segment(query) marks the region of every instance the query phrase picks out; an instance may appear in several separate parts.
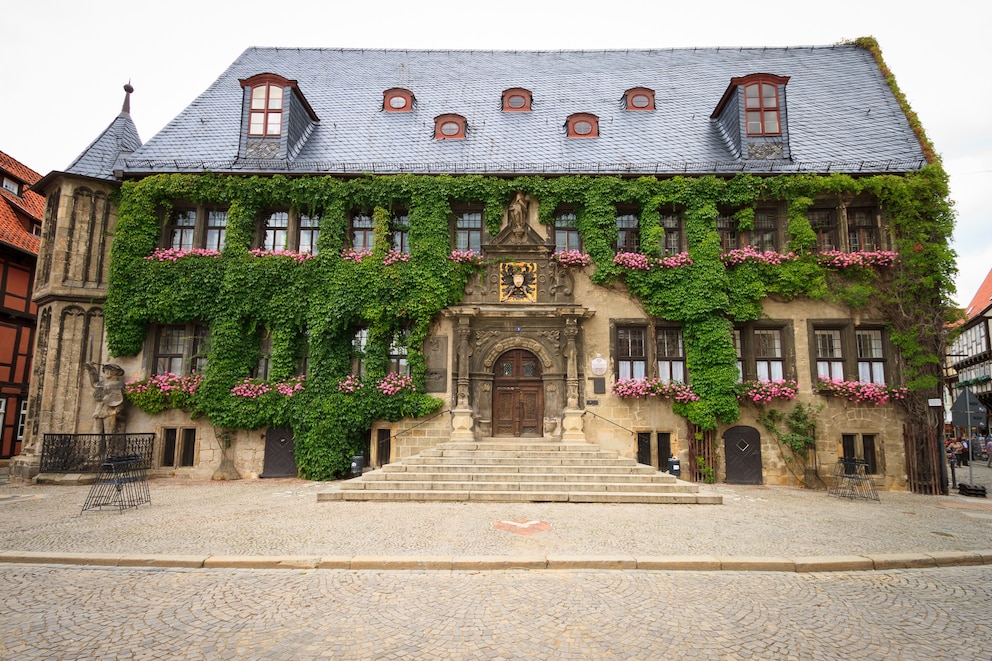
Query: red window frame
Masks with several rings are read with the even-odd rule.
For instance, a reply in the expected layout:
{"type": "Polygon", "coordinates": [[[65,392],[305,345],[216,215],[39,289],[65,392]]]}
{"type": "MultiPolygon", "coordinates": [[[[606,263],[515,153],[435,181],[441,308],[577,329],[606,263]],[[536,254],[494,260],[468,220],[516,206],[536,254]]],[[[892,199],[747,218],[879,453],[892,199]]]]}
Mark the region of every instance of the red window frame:
{"type": "Polygon", "coordinates": [[[566,118],[566,135],[570,138],[578,138],[582,139],[599,137],[598,118],[596,115],[585,113],[576,113],[566,118]],[[588,123],[591,127],[588,132],[584,132],[580,131],[582,123],[588,123]]]}
{"type": "Polygon", "coordinates": [[[435,117],[435,128],[434,137],[438,140],[443,140],[464,139],[466,136],[466,126],[467,122],[464,116],[453,114],[444,114],[435,117]],[[458,129],[452,133],[444,133],[445,127],[454,124],[458,129]]]}
{"type": "Polygon", "coordinates": [[[529,90],[522,88],[512,88],[505,90],[502,94],[502,110],[505,112],[527,112],[531,111],[532,99],[532,94],[529,90]],[[510,101],[515,98],[522,98],[522,104],[518,107],[514,107],[510,101]]]}
{"type": "Polygon", "coordinates": [[[295,81],[288,80],[278,75],[269,73],[254,76],[248,79],[240,80],[241,86],[249,88],[248,109],[248,119],[247,134],[252,137],[277,137],[281,136],[284,126],[283,112],[287,106],[288,96],[292,93],[288,88],[295,87],[295,81]],[[279,90],[277,103],[272,92],[275,88],[279,90]],[[256,90],[264,90],[260,98],[256,96],[256,90]],[[260,105],[255,104],[260,100],[260,105]]]}
{"type": "Polygon", "coordinates": [[[409,90],[402,88],[391,88],[383,92],[383,110],[386,112],[394,112],[399,113],[412,112],[413,106],[413,93],[409,90]],[[402,105],[395,102],[402,99],[402,105]]]}
{"type": "Polygon", "coordinates": [[[639,87],[629,89],[625,93],[625,107],[627,111],[634,111],[634,112],[655,110],[655,92],[649,88],[639,87]],[[648,102],[642,106],[635,105],[635,98],[645,96],[648,102]]]}

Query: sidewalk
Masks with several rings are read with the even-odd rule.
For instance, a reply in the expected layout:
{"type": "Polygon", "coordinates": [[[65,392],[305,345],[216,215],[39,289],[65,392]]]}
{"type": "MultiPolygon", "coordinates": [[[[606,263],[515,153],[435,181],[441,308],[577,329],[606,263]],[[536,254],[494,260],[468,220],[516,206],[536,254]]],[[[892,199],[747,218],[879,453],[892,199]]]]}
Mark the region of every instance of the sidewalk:
{"type": "MultiPolygon", "coordinates": [[[[150,481],[151,503],[127,510],[80,511],[90,487],[0,484],[0,562],[153,566],[389,569],[604,568],[631,569],[748,569],[790,571],[856,570],[927,566],[992,564],[992,500],[954,495],[938,497],[882,492],[880,502],[829,497],[826,492],[786,487],[701,485],[703,491],[724,495],[724,505],[666,505],[527,503],[390,503],[316,502],[318,492],[336,489],[338,484],[289,479],[212,482],[157,479],[150,481]]],[[[974,483],[992,486],[992,469],[977,461],[973,467],[974,483]]],[[[967,467],[961,467],[957,481],[967,481],[967,467]]]]}

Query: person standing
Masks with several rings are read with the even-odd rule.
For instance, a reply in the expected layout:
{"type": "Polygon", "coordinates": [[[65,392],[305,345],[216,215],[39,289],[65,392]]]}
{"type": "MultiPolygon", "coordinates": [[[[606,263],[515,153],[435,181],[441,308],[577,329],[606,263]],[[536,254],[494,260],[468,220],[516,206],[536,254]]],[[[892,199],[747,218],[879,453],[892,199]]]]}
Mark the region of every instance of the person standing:
{"type": "Polygon", "coordinates": [[[986,438],[985,449],[988,460],[987,466],[992,468],[992,433],[988,433],[990,434],[986,438]]]}

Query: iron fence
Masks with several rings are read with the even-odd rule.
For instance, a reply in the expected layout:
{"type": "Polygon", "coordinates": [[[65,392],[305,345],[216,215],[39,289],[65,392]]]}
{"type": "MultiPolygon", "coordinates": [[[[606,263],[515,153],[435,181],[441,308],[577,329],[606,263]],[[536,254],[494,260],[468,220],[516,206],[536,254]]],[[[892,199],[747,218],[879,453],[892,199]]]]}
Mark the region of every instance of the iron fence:
{"type": "Polygon", "coordinates": [[[98,473],[103,463],[111,456],[136,456],[140,458],[141,468],[146,470],[151,468],[154,434],[44,434],[40,469],[42,473],[98,473]]]}

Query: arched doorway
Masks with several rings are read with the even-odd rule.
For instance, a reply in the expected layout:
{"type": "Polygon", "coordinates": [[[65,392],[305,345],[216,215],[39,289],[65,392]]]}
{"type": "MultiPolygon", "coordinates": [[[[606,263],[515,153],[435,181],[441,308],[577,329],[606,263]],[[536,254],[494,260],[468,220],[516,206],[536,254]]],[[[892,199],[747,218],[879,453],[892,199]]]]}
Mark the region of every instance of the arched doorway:
{"type": "Polygon", "coordinates": [[[534,354],[524,349],[513,349],[502,354],[495,362],[494,371],[493,400],[494,436],[543,436],[544,397],[540,362],[534,354]]]}

